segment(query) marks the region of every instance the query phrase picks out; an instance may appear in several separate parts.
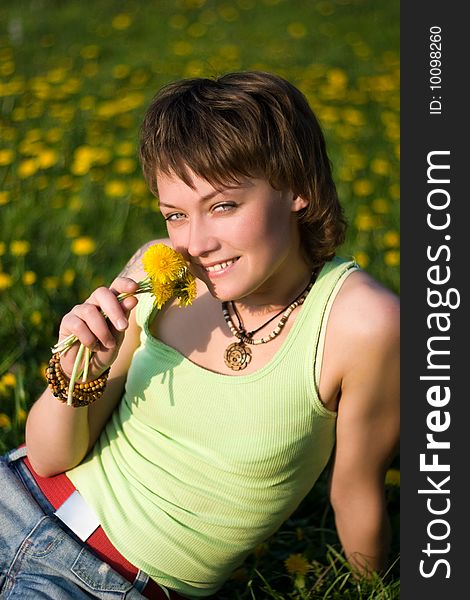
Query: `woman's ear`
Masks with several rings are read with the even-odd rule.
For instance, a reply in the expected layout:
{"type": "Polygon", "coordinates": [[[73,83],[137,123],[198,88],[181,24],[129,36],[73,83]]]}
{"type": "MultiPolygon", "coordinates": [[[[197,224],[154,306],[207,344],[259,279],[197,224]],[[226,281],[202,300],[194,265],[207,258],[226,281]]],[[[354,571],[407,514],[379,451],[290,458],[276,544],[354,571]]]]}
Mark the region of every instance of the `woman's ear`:
{"type": "Polygon", "coordinates": [[[291,209],[292,212],[298,212],[307,207],[309,203],[308,200],[305,199],[300,196],[294,196],[292,200],[291,209]]]}

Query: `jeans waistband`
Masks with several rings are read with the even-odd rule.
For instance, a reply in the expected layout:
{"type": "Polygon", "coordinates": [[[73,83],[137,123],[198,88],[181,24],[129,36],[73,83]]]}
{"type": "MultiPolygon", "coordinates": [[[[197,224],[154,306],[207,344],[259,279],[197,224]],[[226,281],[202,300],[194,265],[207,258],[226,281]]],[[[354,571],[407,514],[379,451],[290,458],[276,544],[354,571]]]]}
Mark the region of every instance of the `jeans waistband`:
{"type": "MultiPolygon", "coordinates": [[[[40,476],[35,472],[28,459],[26,446],[22,446],[8,453],[8,461],[27,489],[46,514],[55,514],[60,520],[64,522],[57,510],[64,505],[73,493],[77,493],[76,488],[65,473],[45,478],[40,476]]],[[[153,600],[183,600],[181,596],[160,586],[127,560],[113,545],[100,525],[99,525],[86,540],[86,544],[103,560],[134,585],[144,596],[153,600]]],[[[65,526],[70,530],[69,524],[65,521],[65,526]]]]}

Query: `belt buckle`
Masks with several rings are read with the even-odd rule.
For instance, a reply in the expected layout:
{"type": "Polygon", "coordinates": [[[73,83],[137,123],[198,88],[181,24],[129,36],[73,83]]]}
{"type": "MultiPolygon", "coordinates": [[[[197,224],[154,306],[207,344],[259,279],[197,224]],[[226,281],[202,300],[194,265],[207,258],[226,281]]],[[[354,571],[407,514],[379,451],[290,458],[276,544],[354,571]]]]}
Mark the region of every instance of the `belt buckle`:
{"type": "Polygon", "coordinates": [[[82,495],[76,489],[54,513],[60,520],[64,523],[84,542],[88,539],[95,530],[100,526],[100,522],[97,516],[91,507],[86,502],[82,495]]]}

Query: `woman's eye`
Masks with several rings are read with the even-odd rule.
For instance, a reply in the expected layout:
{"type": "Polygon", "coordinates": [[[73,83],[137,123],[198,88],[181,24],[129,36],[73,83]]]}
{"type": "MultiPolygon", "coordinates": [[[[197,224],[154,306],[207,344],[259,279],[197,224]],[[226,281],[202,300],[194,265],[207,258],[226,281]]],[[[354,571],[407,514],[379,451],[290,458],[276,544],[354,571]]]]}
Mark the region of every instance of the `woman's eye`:
{"type": "Polygon", "coordinates": [[[163,218],[165,219],[165,221],[170,222],[179,220],[183,218],[184,217],[183,213],[172,213],[163,218]]]}
{"type": "Polygon", "coordinates": [[[230,210],[235,208],[236,205],[232,203],[223,203],[216,205],[213,209],[213,211],[218,212],[226,212],[230,210]]]}

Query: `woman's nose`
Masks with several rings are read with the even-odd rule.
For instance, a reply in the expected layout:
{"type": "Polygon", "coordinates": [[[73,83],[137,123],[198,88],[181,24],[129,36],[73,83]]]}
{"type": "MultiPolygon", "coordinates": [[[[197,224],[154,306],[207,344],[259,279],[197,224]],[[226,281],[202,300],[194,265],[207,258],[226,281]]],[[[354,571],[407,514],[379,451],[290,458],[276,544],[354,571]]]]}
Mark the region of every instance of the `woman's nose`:
{"type": "Polygon", "coordinates": [[[206,255],[217,248],[218,245],[217,240],[210,228],[209,224],[205,223],[204,219],[198,219],[191,223],[189,229],[189,236],[187,242],[187,251],[190,256],[197,257],[206,255]]]}

